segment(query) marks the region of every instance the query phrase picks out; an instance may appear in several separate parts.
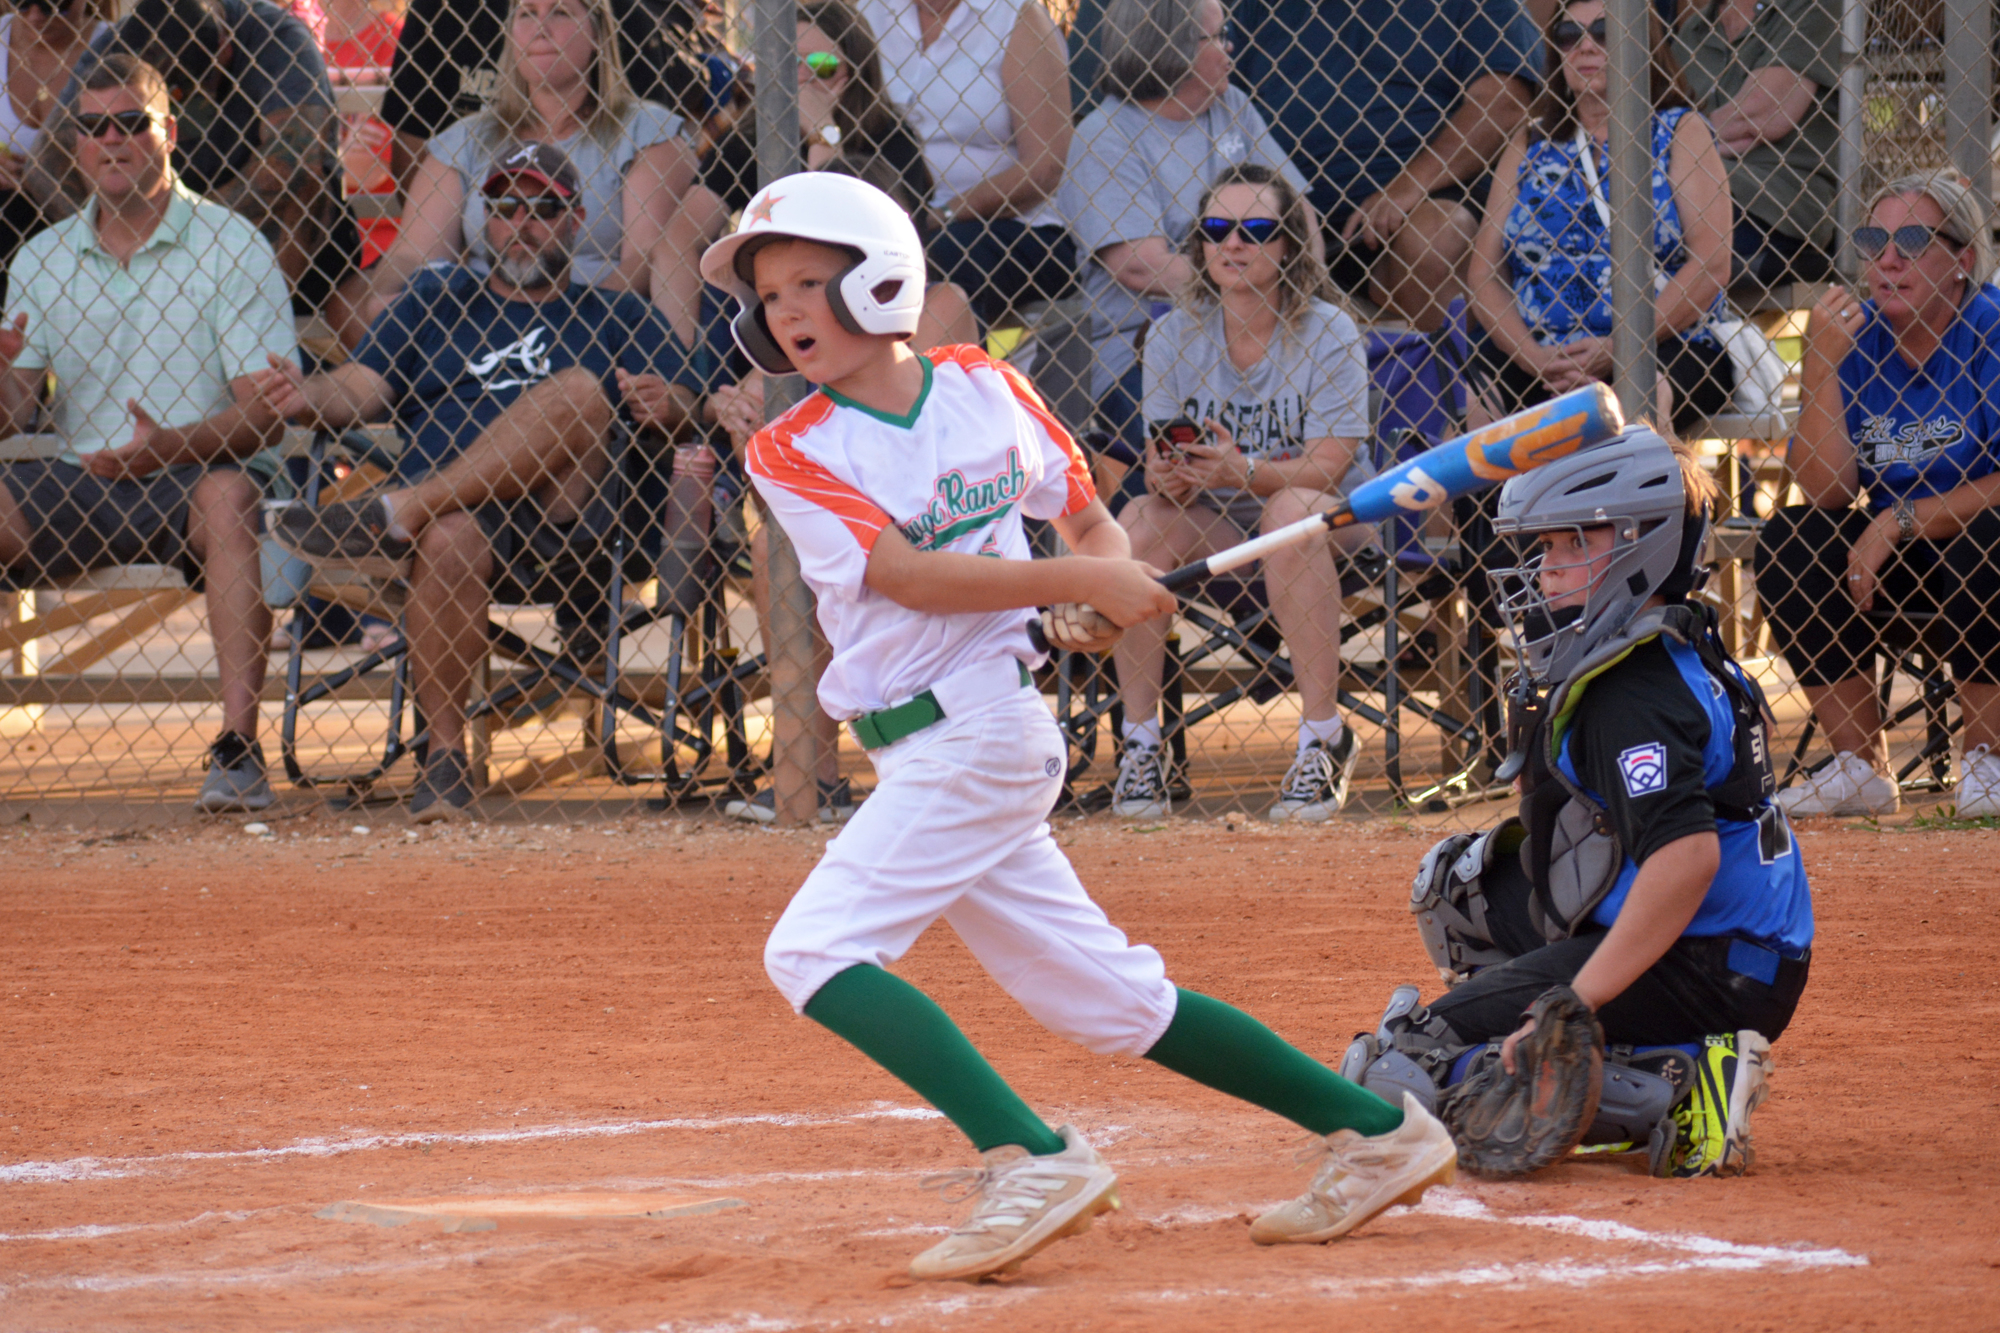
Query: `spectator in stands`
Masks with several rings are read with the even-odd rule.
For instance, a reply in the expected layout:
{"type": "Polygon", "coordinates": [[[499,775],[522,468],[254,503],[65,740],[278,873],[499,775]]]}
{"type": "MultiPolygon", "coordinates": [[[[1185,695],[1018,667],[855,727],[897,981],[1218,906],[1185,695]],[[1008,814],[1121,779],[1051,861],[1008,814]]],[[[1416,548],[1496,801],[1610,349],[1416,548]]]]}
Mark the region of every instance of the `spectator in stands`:
{"type": "MultiPolygon", "coordinates": [[[[802,160],[808,170],[838,169],[866,180],[889,194],[925,227],[933,184],[920,139],[888,95],[874,32],[846,0],[807,0],[798,7],[798,102],[802,160]]],[[[755,117],[739,117],[702,165],[700,188],[690,192],[653,264],[663,283],[654,298],[680,336],[689,337],[703,321],[700,308],[704,288],[698,272],[699,255],[726,230],[731,216],[747,205],[757,188],[755,117]]],[[[975,342],[978,333],[962,289],[935,283],[927,296],[926,323],[918,338],[936,342],[975,342]]]]}
{"type": "MultiPolygon", "coordinates": [[[[0,15],[0,80],[7,96],[0,100],[0,269],[10,263],[21,242],[44,226],[41,206],[25,186],[25,176],[48,121],[90,39],[107,26],[97,19],[97,0],[32,0],[0,15]]],[[[0,306],[5,306],[6,290],[0,283],[0,306]]]]}
{"type": "MultiPolygon", "coordinates": [[[[1143,350],[1145,419],[1153,442],[1144,459],[1147,491],[1124,506],[1118,518],[1131,537],[1133,558],[1171,569],[1328,508],[1339,493],[1373,472],[1356,457],[1369,434],[1367,363],[1360,331],[1341,306],[1313,245],[1312,212],[1297,188],[1273,168],[1252,164],[1226,169],[1203,199],[1183,253],[1192,271],[1177,307],[1151,327],[1143,350]],[[1199,443],[1176,444],[1166,429],[1175,420],[1198,424],[1205,434],[1199,443]]],[[[1263,587],[1289,649],[1302,706],[1297,753],[1269,815],[1272,820],[1322,821],[1341,809],[1360,749],[1338,710],[1341,604],[1339,556],[1370,544],[1372,529],[1356,526],[1334,539],[1276,551],[1262,562],[1263,587]]],[[[1154,620],[1129,629],[1114,651],[1124,710],[1121,758],[1111,809],[1124,818],[1156,818],[1171,810],[1159,715],[1167,622],[1154,620]]]]}
{"type": "MultiPolygon", "coordinates": [[[[331,74],[347,83],[365,85],[385,82],[404,21],[405,0],[330,0],[326,12],[325,58],[331,74]]],[[[393,169],[392,131],[377,115],[355,114],[343,117],[340,151],[344,189],[349,196],[369,196],[392,202],[398,191],[393,169]]],[[[364,270],[372,266],[394,241],[400,223],[397,216],[368,218],[359,221],[363,244],[359,266],[364,270]]]]}
{"type": "Polygon", "coordinates": [[[1884,617],[1895,612],[1935,613],[1950,635],[1949,661],[1964,722],[1957,811],[1968,818],[2000,815],[2000,547],[2000,292],[1982,280],[1994,267],[1985,207],[1959,176],[1947,170],[1902,177],[1877,192],[1852,240],[1867,265],[1863,290],[1829,289],[1812,311],[1805,338],[1800,419],[1786,460],[1807,504],[1780,509],[1760,533],[1755,583],[1771,627],[1835,755],[1777,798],[1791,814],[1872,815],[1899,809],[1899,790],[1889,776],[1875,672],[1884,617]]]}
{"type": "MultiPolygon", "coordinates": [[[[277,358],[258,379],[259,392],[284,418],[339,428],[392,415],[409,443],[390,488],[362,500],[282,510],[272,528],[280,543],[310,560],[379,573],[408,571],[407,628],[416,701],[429,725],[429,751],[409,809],[418,824],[463,814],[474,797],[464,736],[464,705],[475,668],[485,655],[489,585],[547,534],[598,522],[591,503],[608,464],[607,437],[622,406],[635,422],[670,434],[684,422],[692,400],[683,351],[645,301],[575,280],[571,256],[586,242],[587,181],[554,146],[528,143],[503,160],[485,183],[484,240],[494,260],[486,274],[465,265],[420,273],[372,329],[349,363],[308,378],[277,358]]],[[[582,665],[602,652],[586,631],[564,649],[582,665]]]]}
{"type": "Polygon", "coordinates": [[[518,0],[511,14],[499,82],[489,108],[455,124],[431,140],[412,186],[397,241],[373,270],[364,308],[372,319],[394,299],[413,272],[429,262],[487,264],[484,194],[479,187],[499,160],[524,143],[546,143],[560,148],[575,165],[583,182],[585,224],[572,262],[579,280],[644,295],[650,290],[649,260],[695,171],[679,115],[663,106],[634,98],[627,84],[607,0],[518,0]]]}
{"type": "Polygon", "coordinates": [[[990,327],[1016,306],[1061,295],[1075,280],[1075,246],[1052,206],[1071,143],[1069,79],[1064,38],[1040,0],[861,0],[860,10],[880,39],[887,90],[908,113],[937,186],[931,202],[943,230],[926,238],[927,257],[940,275],[969,291],[981,323],[990,327]]]}
{"type": "MultiPolygon", "coordinates": [[[[395,177],[407,187],[432,138],[454,123],[484,111],[502,81],[500,72],[516,0],[410,0],[381,117],[394,130],[395,177]]],[[[687,0],[611,0],[626,86],[634,98],[659,104],[693,122],[705,112],[707,73],[689,49],[695,42],[702,7],[687,0]]]]}
{"type": "Polygon", "coordinates": [[[62,441],[59,458],[0,468],[0,561],[13,583],[29,588],[104,566],[138,563],[176,564],[206,598],[224,715],[197,804],[207,811],[262,809],[273,801],[256,735],[270,621],[259,582],[259,479],[276,469],[260,451],[277,441],[278,422],[256,409],[252,376],[271,358],[290,358],[294,345],[284,282],[269,244],[242,218],[179,187],[170,162],[176,127],[162,74],[126,55],[114,54],[94,63],[73,105],[77,165],[91,192],[84,211],[26,241],[12,265],[13,316],[0,331],[0,412],[6,433],[29,429],[47,375],[60,385],[42,425],[62,441]]]}
{"type": "Polygon", "coordinates": [[[1100,81],[1107,98],[1079,126],[1057,197],[1059,210],[1073,233],[1083,265],[1083,291],[1092,308],[1096,368],[1094,383],[1102,422],[1115,440],[1114,451],[1132,460],[1143,446],[1140,407],[1142,389],[1136,342],[1150,319],[1169,310],[1196,267],[1186,253],[1202,197],[1224,169],[1249,162],[1276,168],[1298,192],[1306,189],[1304,178],[1290,165],[1247,95],[1229,82],[1232,67],[1228,18],[1220,0],[1112,0],[1102,30],[1105,66],[1100,81]]]}
{"type": "MultiPolygon", "coordinates": [[[[339,319],[335,291],[361,251],[359,233],[339,191],[334,101],[322,58],[305,22],[261,0],[139,0],[123,20],[94,38],[81,69],[87,73],[93,57],[114,49],[141,57],[166,77],[180,129],[173,150],[177,177],[185,188],[243,213],[270,239],[291,288],[294,315],[326,312],[339,319]]],[[[82,200],[60,184],[72,178],[66,133],[44,138],[34,179],[53,192],[46,198],[52,216],[66,216],[82,200]]]]}
{"type": "MultiPolygon", "coordinates": [[[[1534,126],[1514,138],[1500,159],[1469,271],[1477,423],[1610,376],[1612,328],[1608,134],[1608,60],[1603,44],[1605,8],[1601,0],[1577,0],[1560,11],[1548,34],[1549,73],[1534,126]]],[[[1660,377],[1659,417],[1683,425],[1726,409],[1735,386],[1735,366],[1708,322],[1722,312],[1729,265],[1729,193],[1716,142],[1701,116],[1690,111],[1662,47],[1656,44],[1652,75],[1652,185],[1656,282],[1655,319],[1660,377]]]]}
{"type": "Polygon", "coordinates": [[[1837,190],[1837,86],[1842,62],[1838,7],[1827,0],[1683,0],[1671,41],[1696,106],[1708,119],[1727,164],[1734,209],[1732,282],[1766,287],[1789,281],[1817,281],[1829,273],[1837,190]]]}
{"type": "Polygon", "coordinates": [[[1359,0],[1339,5],[1312,0],[1239,0],[1233,15],[1243,48],[1238,69],[1253,100],[1271,115],[1277,140],[1313,181],[1310,197],[1327,221],[1330,272],[1343,290],[1372,299],[1387,312],[1427,331],[1436,327],[1450,301],[1460,294],[1465,261],[1485,205],[1486,179],[1501,151],[1525,121],[1537,81],[1536,30],[1515,0],[1359,0]]]}

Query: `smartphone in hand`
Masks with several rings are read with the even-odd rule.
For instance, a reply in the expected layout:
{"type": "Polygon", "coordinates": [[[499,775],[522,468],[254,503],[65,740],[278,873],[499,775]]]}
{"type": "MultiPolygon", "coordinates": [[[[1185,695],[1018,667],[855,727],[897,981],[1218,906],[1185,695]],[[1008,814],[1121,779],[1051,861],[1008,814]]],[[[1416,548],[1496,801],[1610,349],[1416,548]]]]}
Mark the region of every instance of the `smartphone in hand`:
{"type": "Polygon", "coordinates": [[[1170,420],[1160,427],[1154,442],[1155,449],[1162,459],[1176,462],[1184,460],[1188,448],[1205,442],[1206,432],[1201,424],[1187,417],[1181,417],[1170,420]]]}

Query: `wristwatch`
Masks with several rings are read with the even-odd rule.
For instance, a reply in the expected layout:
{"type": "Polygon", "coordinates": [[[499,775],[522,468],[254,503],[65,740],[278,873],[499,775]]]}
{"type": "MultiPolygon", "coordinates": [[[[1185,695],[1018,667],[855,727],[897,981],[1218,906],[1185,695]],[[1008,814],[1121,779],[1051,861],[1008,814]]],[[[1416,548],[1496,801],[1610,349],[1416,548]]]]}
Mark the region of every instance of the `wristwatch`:
{"type": "Polygon", "coordinates": [[[1245,491],[1254,492],[1254,479],[1260,460],[1254,455],[1246,455],[1245,472],[1243,487],[1245,491]]]}
{"type": "Polygon", "coordinates": [[[1892,508],[1899,535],[1899,542],[1909,542],[1916,534],[1915,500],[1906,497],[1897,500],[1892,508]]]}

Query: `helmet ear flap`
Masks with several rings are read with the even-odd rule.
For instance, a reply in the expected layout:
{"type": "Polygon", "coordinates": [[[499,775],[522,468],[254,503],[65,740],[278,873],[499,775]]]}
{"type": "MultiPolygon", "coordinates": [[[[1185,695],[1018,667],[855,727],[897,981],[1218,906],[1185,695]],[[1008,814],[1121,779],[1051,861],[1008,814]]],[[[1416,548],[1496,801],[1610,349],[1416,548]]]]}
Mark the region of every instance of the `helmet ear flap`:
{"type": "Polygon", "coordinates": [[[1671,600],[1684,600],[1689,594],[1699,591],[1706,581],[1706,572],[1701,563],[1705,555],[1711,523],[1710,507],[1703,503],[1698,512],[1684,515],[1681,541],[1674,570],[1655,590],[1671,600]]]}
{"type": "Polygon", "coordinates": [[[843,329],[852,334],[863,335],[868,332],[854,315],[846,297],[846,284],[862,265],[865,259],[859,258],[839,272],[827,285],[825,291],[829,307],[836,320],[843,329]]]}
{"type": "Polygon", "coordinates": [[[761,304],[754,301],[742,306],[730,325],[733,337],[739,348],[757,368],[768,374],[791,374],[795,368],[769,331],[761,304]]]}

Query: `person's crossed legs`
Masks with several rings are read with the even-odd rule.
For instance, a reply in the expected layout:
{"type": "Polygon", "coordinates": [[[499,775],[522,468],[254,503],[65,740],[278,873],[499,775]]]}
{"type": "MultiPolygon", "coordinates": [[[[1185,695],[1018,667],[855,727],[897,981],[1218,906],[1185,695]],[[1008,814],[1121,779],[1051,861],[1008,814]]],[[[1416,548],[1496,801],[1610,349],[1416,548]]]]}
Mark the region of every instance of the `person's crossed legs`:
{"type": "Polygon", "coordinates": [[[532,498],[550,523],[571,522],[581,513],[608,464],[606,440],[615,412],[600,380],[587,369],[573,367],[558,371],[524,392],[456,456],[427,475],[366,500],[288,515],[279,535],[310,559],[368,564],[389,557],[410,560],[406,616],[413,694],[430,730],[425,769],[410,810],[419,823],[452,816],[469,805],[472,795],[465,741],[465,707],[475,671],[486,653],[490,584],[497,571],[493,538],[482,518],[499,506],[532,498]],[[356,543],[351,534],[364,529],[368,536],[356,543]]]}

